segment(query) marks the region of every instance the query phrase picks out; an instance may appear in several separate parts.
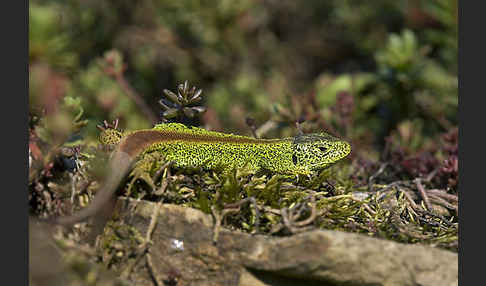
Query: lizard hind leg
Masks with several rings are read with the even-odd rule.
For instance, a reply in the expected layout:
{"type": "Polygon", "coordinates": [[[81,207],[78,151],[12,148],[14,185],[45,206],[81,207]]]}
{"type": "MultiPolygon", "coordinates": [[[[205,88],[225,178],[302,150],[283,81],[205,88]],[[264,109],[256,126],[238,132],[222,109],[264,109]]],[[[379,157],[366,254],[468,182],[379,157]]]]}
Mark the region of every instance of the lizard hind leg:
{"type": "Polygon", "coordinates": [[[101,144],[108,146],[116,146],[121,140],[123,136],[122,132],[116,129],[111,128],[107,128],[107,129],[101,131],[99,136],[99,140],[101,144]]]}
{"type": "Polygon", "coordinates": [[[156,190],[157,188],[155,184],[154,177],[155,173],[163,166],[166,161],[163,155],[156,152],[151,152],[143,155],[135,164],[129,176],[132,178],[128,186],[127,192],[127,196],[129,196],[133,187],[134,183],[139,179],[144,182],[149,186],[151,190],[156,190]]]}

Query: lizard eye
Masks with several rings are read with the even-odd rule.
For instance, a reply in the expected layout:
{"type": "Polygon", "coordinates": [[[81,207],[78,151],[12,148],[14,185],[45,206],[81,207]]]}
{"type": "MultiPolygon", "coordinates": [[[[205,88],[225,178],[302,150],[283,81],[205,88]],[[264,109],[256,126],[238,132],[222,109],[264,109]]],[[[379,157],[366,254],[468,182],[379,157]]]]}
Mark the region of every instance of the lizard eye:
{"type": "Polygon", "coordinates": [[[292,156],[292,160],[295,166],[297,164],[298,160],[297,161],[297,157],[294,153],[292,156]]]}
{"type": "Polygon", "coordinates": [[[318,147],[320,151],[325,152],[327,152],[328,149],[325,147],[318,147]]]}

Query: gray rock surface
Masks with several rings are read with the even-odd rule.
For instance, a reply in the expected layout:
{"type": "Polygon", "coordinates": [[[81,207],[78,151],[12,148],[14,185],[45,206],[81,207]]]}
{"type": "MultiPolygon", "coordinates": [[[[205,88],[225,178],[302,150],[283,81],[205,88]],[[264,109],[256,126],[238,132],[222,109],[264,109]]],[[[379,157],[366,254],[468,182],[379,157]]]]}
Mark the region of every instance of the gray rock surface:
{"type": "MultiPolygon", "coordinates": [[[[212,217],[197,210],[174,205],[161,205],[156,226],[152,236],[153,243],[149,251],[152,263],[152,274],[158,281],[167,281],[176,276],[179,285],[294,285],[304,283],[311,285],[433,285],[447,286],[458,285],[458,255],[452,252],[421,245],[409,245],[368,237],[364,235],[326,230],[316,230],[287,237],[272,237],[222,230],[216,244],[212,244],[213,230],[213,222],[212,217]]],[[[156,204],[121,199],[118,204],[119,214],[130,214],[123,217],[125,221],[133,225],[142,233],[146,232],[156,204]]]]}

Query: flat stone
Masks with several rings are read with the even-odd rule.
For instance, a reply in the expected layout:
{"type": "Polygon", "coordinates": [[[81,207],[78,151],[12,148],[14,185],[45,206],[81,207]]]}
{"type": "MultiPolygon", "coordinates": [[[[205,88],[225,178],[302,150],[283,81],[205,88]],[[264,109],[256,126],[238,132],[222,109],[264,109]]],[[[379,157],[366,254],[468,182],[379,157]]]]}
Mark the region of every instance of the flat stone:
{"type": "MultiPolygon", "coordinates": [[[[174,205],[161,205],[157,220],[157,225],[152,235],[153,244],[148,252],[152,260],[153,274],[159,281],[167,281],[175,276],[179,285],[294,285],[299,282],[308,285],[434,285],[448,286],[458,285],[458,254],[428,246],[405,244],[369,237],[365,235],[327,230],[316,230],[285,237],[273,237],[262,235],[254,235],[222,229],[216,244],[212,243],[213,231],[213,217],[198,210],[174,205]]],[[[150,202],[120,199],[117,208],[125,221],[134,226],[142,233],[146,232],[156,205],[150,202]]]]}

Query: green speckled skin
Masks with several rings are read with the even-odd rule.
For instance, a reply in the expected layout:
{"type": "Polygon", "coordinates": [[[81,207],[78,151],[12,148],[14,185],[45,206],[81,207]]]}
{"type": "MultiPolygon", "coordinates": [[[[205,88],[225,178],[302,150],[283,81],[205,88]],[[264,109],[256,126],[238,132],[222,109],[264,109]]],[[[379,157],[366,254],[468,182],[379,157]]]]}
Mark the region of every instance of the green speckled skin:
{"type": "Polygon", "coordinates": [[[313,171],[325,168],[350,154],[350,144],[324,133],[299,135],[293,138],[277,139],[257,139],[248,137],[209,131],[176,123],[156,125],[153,129],[140,130],[126,133],[122,133],[114,129],[106,129],[100,135],[100,140],[103,144],[116,147],[109,164],[111,172],[91,204],[72,216],[56,218],[54,222],[65,225],[71,225],[96,214],[103,209],[116,190],[123,178],[132,167],[132,163],[138,159],[132,171],[133,176],[144,180],[155,188],[152,181],[151,173],[160,167],[164,160],[173,162],[178,167],[202,167],[208,169],[221,168],[227,172],[235,167],[244,167],[254,171],[266,170],[273,172],[288,174],[308,174],[313,171]]]}
{"type": "Polygon", "coordinates": [[[347,142],[340,140],[325,133],[299,135],[293,138],[277,139],[257,139],[244,136],[215,132],[195,127],[190,127],[177,123],[157,124],[153,129],[141,130],[122,134],[112,129],[105,130],[100,138],[101,142],[108,144],[115,144],[122,139],[124,142],[139,141],[148,145],[138,152],[142,155],[153,152],[158,152],[164,156],[167,161],[172,161],[177,167],[202,167],[208,169],[213,169],[217,168],[230,169],[234,167],[244,167],[254,171],[265,170],[273,172],[288,174],[308,174],[313,171],[325,168],[347,156],[350,152],[350,146],[347,142]]]}

